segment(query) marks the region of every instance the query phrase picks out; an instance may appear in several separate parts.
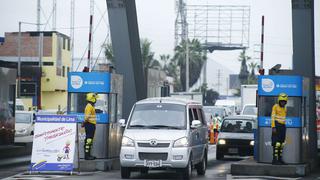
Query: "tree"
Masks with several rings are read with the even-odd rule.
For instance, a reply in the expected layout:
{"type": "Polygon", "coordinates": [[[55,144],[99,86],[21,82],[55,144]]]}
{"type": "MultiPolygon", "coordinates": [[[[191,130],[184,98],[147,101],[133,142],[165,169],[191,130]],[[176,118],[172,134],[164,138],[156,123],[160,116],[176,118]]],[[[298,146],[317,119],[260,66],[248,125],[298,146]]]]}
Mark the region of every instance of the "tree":
{"type": "Polygon", "coordinates": [[[241,84],[247,84],[248,82],[249,73],[247,65],[247,61],[251,59],[252,58],[246,55],[246,51],[244,49],[240,54],[239,59],[237,59],[241,62],[241,66],[239,75],[239,79],[241,84]]]}
{"type": "Polygon", "coordinates": [[[205,83],[203,84],[202,85],[202,86],[194,90],[193,91],[193,92],[197,92],[201,91],[201,92],[203,96],[203,104],[205,105],[209,105],[213,106],[218,98],[219,98],[219,93],[215,91],[212,89],[208,89],[207,84],[205,83]]]}
{"type": "MultiPolygon", "coordinates": [[[[200,76],[201,70],[206,58],[205,52],[203,50],[199,41],[195,39],[191,40],[193,41],[188,40],[189,46],[189,87],[193,86],[197,81],[200,76]]],[[[186,49],[187,45],[186,41],[182,41],[179,45],[175,47],[175,53],[173,59],[173,60],[177,62],[177,64],[180,68],[180,81],[182,85],[182,91],[185,91],[186,85],[185,87],[186,81],[186,49]]]]}
{"type": "Polygon", "coordinates": [[[154,55],[155,53],[151,51],[151,46],[152,42],[147,39],[142,39],[140,40],[141,44],[141,55],[144,72],[146,78],[147,80],[148,74],[148,69],[152,68],[156,68],[161,69],[161,65],[158,60],[154,59],[154,55]]]}
{"type": "Polygon", "coordinates": [[[255,62],[250,62],[249,65],[250,71],[251,71],[249,76],[248,79],[248,84],[257,84],[257,80],[256,76],[255,71],[258,67],[258,64],[255,62]]]}
{"type": "MultiPolygon", "coordinates": [[[[141,52],[141,58],[145,77],[147,78],[148,69],[151,68],[161,68],[161,64],[155,58],[154,60],[154,55],[155,53],[151,51],[151,41],[150,41],[147,39],[142,39],[140,40],[141,52]]],[[[104,53],[106,58],[114,65],[115,65],[114,53],[113,52],[112,45],[109,43],[104,45],[104,53]]]]}
{"type": "Polygon", "coordinates": [[[103,45],[104,49],[104,53],[107,60],[110,61],[112,65],[115,65],[114,59],[114,55],[112,47],[112,44],[110,43],[105,44],[103,45]]]}

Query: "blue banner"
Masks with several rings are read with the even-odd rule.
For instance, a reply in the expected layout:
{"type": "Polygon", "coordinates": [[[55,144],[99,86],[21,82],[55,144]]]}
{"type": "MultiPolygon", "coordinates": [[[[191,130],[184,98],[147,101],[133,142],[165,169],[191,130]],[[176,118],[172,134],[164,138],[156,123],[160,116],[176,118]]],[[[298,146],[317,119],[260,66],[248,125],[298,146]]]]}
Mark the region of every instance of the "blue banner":
{"type": "Polygon", "coordinates": [[[261,96],[277,96],[281,93],[285,93],[289,96],[302,96],[303,84],[303,78],[300,76],[295,76],[273,75],[270,75],[266,76],[258,76],[258,95],[261,96]]]}
{"type": "MultiPolygon", "coordinates": [[[[109,123],[109,115],[105,113],[97,113],[96,116],[97,124],[105,124],[109,123]]],[[[77,122],[80,123],[84,121],[84,113],[71,113],[69,114],[73,115],[77,117],[77,122]]]]}
{"type": "Polygon", "coordinates": [[[74,166],[73,163],[47,163],[47,161],[41,161],[37,163],[31,163],[30,170],[33,171],[73,171],[74,166]]]}
{"type": "Polygon", "coordinates": [[[36,115],[36,122],[39,123],[76,123],[77,119],[77,117],[76,116],[60,115],[36,115]]]}
{"type": "Polygon", "coordinates": [[[89,92],[102,93],[109,93],[110,91],[110,73],[103,72],[71,72],[69,73],[68,74],[68,92],[75,93],[85,93],[89,92]]]}
{"type": "MultiPolygon", "coordinates": [[[[297,128],[302,127],[302,125],[301,118],[299,117],[286,117],[286,127],[297,128]]],[[[271,127],[271,117],[267,117],[263,116],[262,117],[258,117],[258,123],[259,127],[271,127]]]]}

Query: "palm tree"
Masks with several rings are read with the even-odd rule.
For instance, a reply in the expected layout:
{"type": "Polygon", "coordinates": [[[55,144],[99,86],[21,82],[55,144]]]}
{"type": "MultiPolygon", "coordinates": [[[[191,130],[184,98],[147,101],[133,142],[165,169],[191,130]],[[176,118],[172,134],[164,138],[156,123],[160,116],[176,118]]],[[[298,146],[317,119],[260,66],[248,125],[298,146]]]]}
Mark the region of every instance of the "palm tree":
{"type": "Polygon", "coordinates": [[[250,62],[249,65],[248,65],[251,71],[251,72],[248,79],[248,83],[251,84],[255,84],[257,83],[257,79],[255,73],[255,71],[258,67],[258,63],[254,62],[250,62]]]}
{"type": "Polygon", "coordinates": [[[145,76],[147,79],[148,73],[148,69],[153,68],[161,69],[161,65],[158,60],[154,59],[154,55],[155,53],[151,51],[151,41],[150,41],[147,39],[141,39],[141,54],[142,62],[145,76]]]}
{"type": "MultiPolygon", "coordinates": [[[[148,74],[147,73],[149,68],[161,68],[161,64],[156,60],[154,59],[154,55],[155,53],[151,51],[151,41],[150,41],[147,39],[142,39],[140,40],[141,44],[141,55],[144,72],[145,77],[147,77],[148,74]]],[[[113,52],[112,45],[109,43],[104,45],[105,51],[104,49],[105,57],[114,65],[115,65],[115,61],[113,52]]]]}
{"type": "Polygon", "coordinates": [[[111,62],[111,64],[115,66],[114,57],[112,46],[112,44],[110,43],[105,44],[103,45],[104,49],[104,53],[107,60],[111,62]]]}
{"type": "MultiPolygon", "coordinates": [[[[206,59],[205,53],[203,50],[199,41],[195,39],[191,40],[193,41],[188,40],[189,46],[189,79],[190,79],[189,83],[189,87],[193,86],[197,81],[200,76],[201,70],[204,63],[206,59]]],[[[180,68],[180,80],[182,85],[183,85],[181,90],[185,92],[186,76],[186,45],[187,45],[186,41],[182,41],[179,45],[175,47],[175,53],[173,58],[177,63],[177,64],[180,68]]]]}
{"type": "Polygon", "coordinates": [[[241,85],[242,84],[246,84],[248,83],[248,79],[249,73],[247,65],[247,61],[251,59],[252,58],[246,55],[246,51],[244,49],[240,54],[239,59],[238,59],[241,63],[241,67],[239,77],[241,85]]]}

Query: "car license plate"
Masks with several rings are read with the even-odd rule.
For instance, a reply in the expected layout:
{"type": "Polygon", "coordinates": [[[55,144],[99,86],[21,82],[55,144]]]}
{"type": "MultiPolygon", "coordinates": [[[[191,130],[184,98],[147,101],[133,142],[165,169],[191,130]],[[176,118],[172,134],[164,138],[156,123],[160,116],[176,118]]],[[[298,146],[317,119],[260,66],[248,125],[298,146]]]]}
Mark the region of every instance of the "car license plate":
{"type": "Polygon", "coordinates": [[[162,167],[162,160],[144,160],[144,166],[147,167],[155,168],[158,167],[162,167]]]}
{"type": "Polygon", "coordinates": [[[238,153],[238,149],[236,148],[230,148],[229,147],[228,152],[232,154],[237,154],[238,153]]]}

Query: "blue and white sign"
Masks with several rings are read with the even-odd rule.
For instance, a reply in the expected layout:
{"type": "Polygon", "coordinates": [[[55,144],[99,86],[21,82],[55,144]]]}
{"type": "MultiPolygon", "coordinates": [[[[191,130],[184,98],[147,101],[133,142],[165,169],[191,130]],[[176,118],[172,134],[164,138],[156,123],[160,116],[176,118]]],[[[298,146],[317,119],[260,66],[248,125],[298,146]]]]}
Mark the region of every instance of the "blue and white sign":
{"type": "Polygon", "coordinates": [[[73,171],[74,165],[74,159],[76,136],[76,124],[77,120],[76,116],[54,115],[37,115],[36,118],[36,122],[34,132],[32,154],[30,170],[33,171],[73,171]]]}
{"type": "MultiPolygon", "coordinates": [[[[291,128],[303,127],[302,126],[301,118],[299,117],[286,117],[286,127],[291,128]]],[[[258,123],[259,127],[271,127],[271,117],[259,116],[258,119],[258,123]]]]}
{"type": "MultiPolygon", "coordinates": [[[[109,115],[106,113],[97,113],[96,116],[96,120],[97,124],[108,124],[109,122],[109,115]]],[[[85,115],[83,114],[85,113],[71,113],[71,115],[73,115],[77,116],[77,122],[80,123],[84,122],[85,115]]]]}
{"type": "Polygon", "coordinates": [[[93,92],[98,93],[109,93],[110,91],[110,73],[103,72],[72,72],[68,73],[68,92],[81,93],[93,92]]]}
{"type": "Polygon", "coordinates": [[[270,75],[268,76],[259,76],[258,79],[258,95],[263,96],[277,96],[281,93],[285,93],[289,96],[302,96],[303,84],[303,78],[300,76],[284,76],[280,75],[274,76],[275,75],[270,75]]]}

